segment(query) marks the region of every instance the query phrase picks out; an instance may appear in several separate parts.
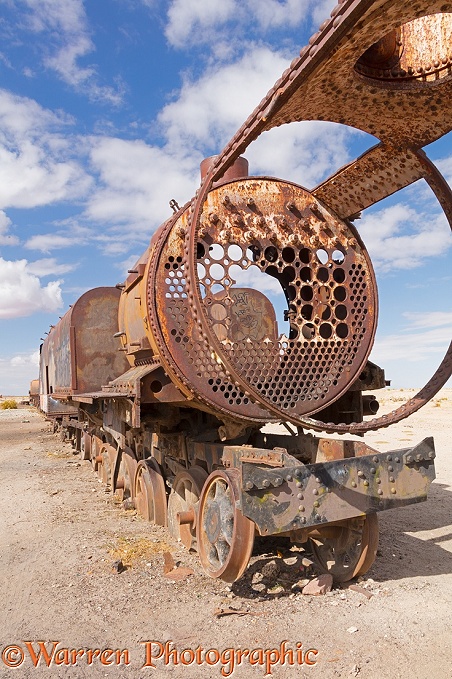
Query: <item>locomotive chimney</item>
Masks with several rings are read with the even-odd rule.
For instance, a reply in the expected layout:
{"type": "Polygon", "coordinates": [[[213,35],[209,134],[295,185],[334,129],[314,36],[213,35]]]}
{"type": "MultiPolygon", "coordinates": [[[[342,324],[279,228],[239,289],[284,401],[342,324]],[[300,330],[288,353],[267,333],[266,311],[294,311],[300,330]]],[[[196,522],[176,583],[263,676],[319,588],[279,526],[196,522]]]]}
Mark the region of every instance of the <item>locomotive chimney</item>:
{"type": "MultiPolygon", "coordinates": [[[[230,181],[242,178],[248,177],[249,173],[249,163],[245,157],[239,157],[233,164],[233,165],[229,167],[221,178],[221,182],[226,181],[230,181]]],[[[216,160],[217,156],[212,156],[204,159],[200,164],[201,178],[202,182],[216,160]]]]}

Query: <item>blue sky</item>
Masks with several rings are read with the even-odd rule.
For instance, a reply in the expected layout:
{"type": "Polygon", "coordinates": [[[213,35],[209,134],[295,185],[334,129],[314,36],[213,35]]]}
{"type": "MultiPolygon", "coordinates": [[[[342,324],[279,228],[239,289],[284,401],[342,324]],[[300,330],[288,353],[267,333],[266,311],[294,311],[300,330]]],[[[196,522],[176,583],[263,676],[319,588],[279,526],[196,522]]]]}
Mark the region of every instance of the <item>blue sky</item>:
{"type": "MultiPolygon", "coordinates": [[[[30,380],[38,375],[37,352],[44,333],[83,291],[99,285],[115,285],[146,248],[153,231],[170,215],[169,201],[174,197],[181,205],[192,196],[199,183],[199,161],[221,149],[332,10],[334,0],[103,0],[0,0],[0,394],[26,394],[30,380]]],[[[452,322],[450,253],[452,241],[448,225],[428,187],[421,181],[366,211],[357,225],[373,258],[380,291],[380,323],[372,358],[383,366],[394,387],[421,387],[435,370],[450,341],[452,322]]],[[[374,144],[376,139],[355,130],[330,123],[304,122],[278,128],[261,136],[247,151],[251,173],[277,176],[311,187],[374,144]]],[[[451,182],[452,178],[452,136],[448,135],[425,150],[451,182]]]]}

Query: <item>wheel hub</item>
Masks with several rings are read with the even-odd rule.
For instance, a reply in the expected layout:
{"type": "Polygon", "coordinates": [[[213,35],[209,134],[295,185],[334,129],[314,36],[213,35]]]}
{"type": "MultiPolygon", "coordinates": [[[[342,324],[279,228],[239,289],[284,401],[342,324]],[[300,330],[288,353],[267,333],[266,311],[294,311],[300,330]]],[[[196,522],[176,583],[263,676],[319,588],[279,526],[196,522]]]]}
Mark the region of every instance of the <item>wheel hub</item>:
{"type": "Polygon", "coordinates": [[[212,544],[216,543],[220,535],[221,529],[221,515],[219,506],[216,501],[211,501],[207,507],[205,516],[204,527],[208,540],[212,544]]]}

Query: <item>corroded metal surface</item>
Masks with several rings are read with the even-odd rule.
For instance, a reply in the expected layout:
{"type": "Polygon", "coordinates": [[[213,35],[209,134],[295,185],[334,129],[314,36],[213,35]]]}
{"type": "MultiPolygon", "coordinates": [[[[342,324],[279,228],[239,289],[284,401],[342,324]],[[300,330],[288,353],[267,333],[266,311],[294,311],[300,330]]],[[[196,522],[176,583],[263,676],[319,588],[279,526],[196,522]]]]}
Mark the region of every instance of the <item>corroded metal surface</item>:
{"type": "Polygon", "coordinates": [[[315,531],[311,534],[308,542],[316,565],[316,569],[321,572],[331,574],[336,582],[346,582],[368,571],[375,559],[377,552],[379,535],[377,514],[369,514],[364,517],[354,518],[340,524],[315,531]]]}
{"type": "Polygon", "coordinates": [[[196,548],[196,529],[197,507],[203,486],[209,474],[201,467],[195,465],[190,470],[180,471],[175,477],[168,500],[168,530],[175,539],[181,542],[188,549],[196,548]]]}
{"type": "MultiPolygon", "coordinates": [[[[197,248],[206,230],[203,217],[212,187],[230,165],[261,132],[282,124],[304,120],[329,120],[359,128],[377,137],[381,143],[355,162],[340,170],[314,190],[313,195],[332,205],[339,215],[347,218],[422,177],[432,186],[450,222],[452,213],[452,194],[439,173],[419,149],[451,130],[452,82],[450,56],[446,54],[451,38],[452,22],[446,13],[452,11],[452,4],[429,1],[382,2],[377,0],[345,0],[334,9],[331,17],[303,50],[213,163],[191,205],[185,240],[183,264],[188,295],[199,334],[204,334],[236,386],[248,393],[242,374],[209,330],[201,283],[197,271],[198,261],[197,248]],[[363,74],[363,70],[397,58],[403,54],[403,59],[386,80],[363,74]],[[419,59],[433,59],[428,75],[419,59]],[[395,29],[396,39],[385,37],[395,29]],[[414,65],[421,70],[412,73],[414,65]],[[426,16],[440,12],[436,17],[426,16]]],[[[321,430],[359,433],[393,423],[412,413],[435,394],[452,373],[452,344],[435,375],[414,399],[395,412],[367,423],[327,425],[289,411],[287,419],[306,427],[321,430]]],[[[275,412],[256,390],[250,389],[252,399],[275,412]]]]}
{"type": "Polygon", "coordinates": [[[413,449],[383,453],[375,453],[345,460],[305,465],[286,466],[281,469],[244,463],[242,467],[242,488],[241,506],[244,514],[255,522],[260,534],[265,535],[285,532],[315,526],[426,500],[428,489],[435,476],[433,461],[435,457],[432,438],[425,440],[413,449]]]}
{"type": "Polygon", "coordinates": [[[101,291],[86,293],[51,332],[43,347],[41,367],[42,400],[61,410],[61,416],[108,489],[134,504],[143,518],[168,527],[189,548],[196,545],[206,574],[232,582],[244,572],[252,551],[255,529],[262,535],[283,534],[311,545],[318,567],[342,582],[367,571],[376,554],[378,535],[376,512],[425,500],[434,475],[434,442],[428,438],[413,448],[379,454],[362,441],[321,439],[299,429],[360,433],[399,421],[427,403],[452,373],[452,347],[427,385],[408,402],[390,414],[362,423],[363,415],[379,409],[374,397],[362,398],[362,390],[384,387],[384,371],[367,360],[375,335],[378,305],[375,277],[368,254],[353,221],[362,210],[422,178],[429,184],[452,227],[452,191],[421,148],[452,129],[452,2],[420,0],[343,0],[220,154],[202,162],[202,184],[192,202],[180,208],[171,200],[175,213],[156,231],[149,246],[118,290],[107,294],[111,302],[104,310],[101,291]],[[328,120],[358,128],[376,136],[377,145],[309,191],[286,180],[248,176],[248,164],[240,155],[261,132],[283,124],[305,120],[328,120]],[[267,434],[260,426],[269,421],[282,421],[291,435],[267,434]],[[118,325],[114,318],[120,294],[118,325]]]}
{"type": "Polygon", "coordinates": [[[88,291],[80,297],[55,327],[52,328],[42,346],[40,362],[40,377],[42,392],[56,398],[64,399],[76,394],[99,390],[102,386],[126,370],[128,366],[123,354],[118,351],[118,342],[114,335],[118,329],[118,308],[120,293],[116,288],[102,287],[88,291]]]}
{"type": "Polygon", "coordinates": [[[374,277],[370,261],[354,227],[340,220],[303,189],[293,184],[264,178],[247,178],[212,190],[204,207],[197,247],[196,270],[204,315],[201,325],[194,315],[183,262],[183,239],[178,235],[187,218],[186,211],[174,224],[161,248],[155,279],[149,279],[148,302],[153,324],[159,325],[172,370],[178,372],[198,399],[235,417],[268,420],[268,410],[276,417],[296,417],[322,409],[344,392],[360,373],[366,361],[374,336],[377,301],[374,277]],[[258,287],[270,283],[268,294],[279,294],[288,310],[279,330],[272,302],[258,287]],[[236,380],[231,380],[224,367],[233,364],[236,380]]]}
{"type": "MultiPolygon", "coordinates": [[[[452,3],[439,0],[345,0],[332,9],[331,16],[303,49],[218,156],[212,175],[214,181],[221,177],[225,170],[261,132],[286,123],[303,120],[325,120],[334,121],[362,129],[390,145],[397,142],[406,147],[420,148],[451,130],[451,89],[450,18],[446,14],[452,12],[452,3]],[[366,51],[394,30],[416,19],[420,19],[424,26],[430,24],[430,31],[414,29],[421,39],[417,51],[441,63],[443,77],[430,81],[421,77],[409,84],[402,78],[382,86],[373,79],[360,76],[357,63],[366,51]],[[439,31],[435,16],[431,22],[431,14],[444,14],[439,31]],[[429,16],[429,21],[423,20],[422,16],[429,16]]],[[[433,70],[440,67],[430,62],[433,70]]],[[[412,40],[411,51],[415,48],[412,40]]]]}
{"type": "Polygon", "coordinates": [[[227,582],[233,582],[240,577],[246,568],[253,548],[255,528],[253,522],[248,519],[238,507],[240,488],[237,470],[228,471],[218,470],[212,473],[205,482],[199,503],[196,532],[198,551],[204,570],[212,577],[218,577],[227,582]]]}

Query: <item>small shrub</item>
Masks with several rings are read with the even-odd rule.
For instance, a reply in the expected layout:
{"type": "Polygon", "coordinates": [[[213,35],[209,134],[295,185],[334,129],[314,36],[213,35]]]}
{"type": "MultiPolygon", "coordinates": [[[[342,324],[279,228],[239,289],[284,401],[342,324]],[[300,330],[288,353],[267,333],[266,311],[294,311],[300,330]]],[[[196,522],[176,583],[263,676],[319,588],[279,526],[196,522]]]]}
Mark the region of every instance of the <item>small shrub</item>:
{"type": "Polygon", "coordinates": [[[18,407],[16,400],[12,399],[7,399],[0,405],[1,409],[17,409],[18,407]]]}

